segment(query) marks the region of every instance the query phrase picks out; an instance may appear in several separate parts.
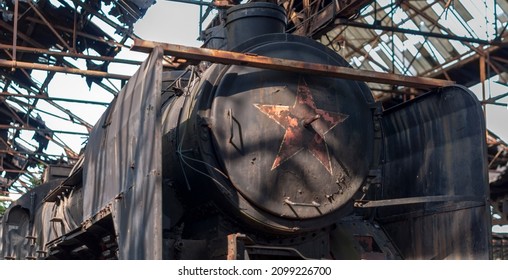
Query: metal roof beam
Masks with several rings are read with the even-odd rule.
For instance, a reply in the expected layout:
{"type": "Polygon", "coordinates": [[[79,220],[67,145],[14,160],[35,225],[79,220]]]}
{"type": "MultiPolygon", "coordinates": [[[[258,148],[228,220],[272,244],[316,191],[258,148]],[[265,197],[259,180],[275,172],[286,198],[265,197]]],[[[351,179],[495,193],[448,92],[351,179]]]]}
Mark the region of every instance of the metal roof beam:
{"type": "MultiPolygon", "coordinates": [[[[383,35],[387,33],[387,31],[383,31],[382,33],[376,36],[374,36],[369,40],[362,45],[372,44],[374,42],[379,41],[379,38],[383,35]]],[[[416,12],[412,14],[408,13],[408,18],[404,20],[401,21],[398,25],[394,25],[394,27],[397,27],[409,21],[415,16],[416,16],[416,12]]],[[[430,4],[427,5],[421,9],[420,10],[419,12],[424,12],[429,9],[435,4],[439,2],[441,0],[436,0],[430,4]]],[[[355,53],[353,52],[351,52],[347,54],[346,53],[345,57],[348,58],[355,53]]],[[[376,13],[375,9],[372,13],[376,13]]]]}
{"type": "Polygon", "coordinates": [[[23,130],[34,131],[38,132],[53,133],[59,133],[63,134],[78,135],[87,136],[90,134],[86,133],[70,131],[57,130],[47,129],[42,129],[30,127],[27,127],[23,126],[23,127],[7,125],[0,125],[0,129],[6,129],[23,130]]]}
{"type": "Polygon", "coordinates": [[[136,51],[149,52],[155,47],[160,46],[163,48],[165,54],[194,61],[207,61],[215,63],[239,65],[273,70],[312,74],[331,77],[363,81],[420,88],[427,88],[449,86],[455,83],[451,81],[420,77],[414,77],[371,71],[353,69],[353,68],[304,62],[300,61],[275,58],[250,54],[245,54],[227,51],[183,46],[179,45],[146,41],[136,39],[132,49],[136,51]]]}
{"type": "MultiPolygon", "coordinates": [[[[117,63],[129,64],[134,65],[141,65],[141,61],[130,60],[126,59],[118,59],[113,57],[105,56],[99,56],[87,55],[80,53],[70,53],[54,51],[50,51],[46,49],[26,47],[20,46],[16,46],[17,52],[23,52],[40,54],[44,54],[57,57],[66,57],[87,59],[112,62],[117,63]]],[[[0,49],[12,50],[13,46],[0,43],[0,49]]]]}
{"type": "Polygon", "coordinates": [[[29,95],[15,94],[7,92],[0,92],[0,96],[16,97],[20,98],[33,99],[38,99],[47,100],[58,101],[76,103],[88,104],[97,105],[107,106],[111,103],[93,101],[77,99],[73,99],[61,98],[51,97],[43,95],[29,95]]]}
{"type": "Polygon", "coordinates": [[[58,72],[70,74],[75,74],[85,76],[92,76],[105,78],[109,78],[123,80],[128,80],[131,76],[117,74],[113,74],[106,72],[99,71],[93,70],[83,70],[74,68],[57,66],[53,66],[44,64],[24,62],[18,61],[12,61],[0,59],[0,67],[12,68],[29,69],[58,72]]]}
{"type": "Polygon", "coordinates": [[[29,0],[25,2],[27,2],[33,10],[46,25],[61,43],[68,49],[66,50],[74,51],[72,47],[70,47],[67,43],[53,27],[52,25],[44,16],[39,10],[37,6],[35,5],[34,4],[32,0],[29,0]]]}
{"type": "Polygon", "coordinates": [[[361,28],[377,30],[387,31],[399,33],[403,33],[422,36],[427,37],[442,38],[440,39],[454,40],[462,42],[466,42],[475,43],[483,45],[491,45],[496,44],[496,42],[473,38],[453,35],[440,33],[430,32],[426,32],[418,30],[409,29],[397,27],[385,26],[377,24],[370,24],[352,21],[344,19],[339,19],[334,22],[338,25],[343,25],[361,28]]]}

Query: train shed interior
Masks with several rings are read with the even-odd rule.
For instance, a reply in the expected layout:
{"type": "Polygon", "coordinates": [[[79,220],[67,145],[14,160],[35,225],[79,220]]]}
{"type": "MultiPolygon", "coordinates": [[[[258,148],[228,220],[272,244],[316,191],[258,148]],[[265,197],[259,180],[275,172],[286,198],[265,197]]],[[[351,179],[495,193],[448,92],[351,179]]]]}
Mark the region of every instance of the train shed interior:
{"type": "MultiPolygon", "coordinates": [[[[196,37],[206,46],[210,37],[209,28],[221,20],[220,12],[245,1],[228,0],[127,0],[83,1],[79,0],[0,0],[0,203],[6,206],[9,202],[47,180],[66,177],[77,161],[98,116],[74,110],[71,104],[103,112],[145,57],[130,50],[136,40],[142,42],[145,38],[137,34],[136,23],[163,2],[176,2],[196,7],[198,17],[196,37]],[[84,93],[70,85],[64,90],[53,86],[67,77],[90,92],[84,93]]],[[[344,57],[355,70],[374,71],[385,78],[385,82],[379,83],[370,71],[359,78],[367,82],[375,99],[386,109],[415,98],[439,83],[419,82],[418,78],[431,78],[435,81],[451,81],[468,88],[473,88],[483,107],[488,131],[486,135],[492,221],[496,232],[493,238],[494,258],[508,259],[508,237],[501,232],[508,232],[508,131],[505,122],[508,104],[508,2],[503,0],[267,0],[281,5],[287,12],[286,32],[312,38],[344,57]],[[398,79],[399,74],[411,78],[412,85],[402,84],[398,79]]],[[[166,55],[163,66],[169,69],[181,69],[193,62],[166,55]]]]}

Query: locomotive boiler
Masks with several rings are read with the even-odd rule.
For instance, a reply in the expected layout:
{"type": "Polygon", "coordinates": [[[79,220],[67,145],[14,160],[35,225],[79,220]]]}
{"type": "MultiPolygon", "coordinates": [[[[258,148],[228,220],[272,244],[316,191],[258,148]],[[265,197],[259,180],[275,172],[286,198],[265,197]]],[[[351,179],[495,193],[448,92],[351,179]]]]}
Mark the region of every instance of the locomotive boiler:
{"type": "MultiPolygon", "coordinates": [[[[478,101],[466,89],[459,87],[444,88],[384,112],[364,82],[300,73],[293,73],[242,66],[204,63],[179,71],[162,72],[162,49],[156,48],[108,109],[91,133],[84,157],[65,181],[45,184],[14,203],[4,217],[1,249],[3,258],[93,259],[101,258],[142,259],[171,259],[388,258],[488,258],[489,218],[485,193],[487,185],[483,171],[484,124],[478,101]],[[449,240],[465,237],[463,243],[454,245],[449,240]],[[462,149],[472,149],[471,155],[459,154],[462,149]],[[463,171],[452,165],[461,160],[463,171]],[[464,120],[473,125],[464,127],[464,120]]],[[[235,52],[328,65],[350,67],[343,58],[314,40],[285,33],[286,17],[283,9],[272,3],[250,3],[229,8],[225,24],[217,26],[208,44],[235,52]]]]}
{"type": "MultiPolygon", "coordinates": [[[[216,65],[210,67],[198,80],[189,95],[183,95],[167,101],[163,108],[163,162],[171,163],[180,162],[184,168],[164,168],[164,178],[178,181],[179,189],[191,189],[193,195],[210,192],[211,197],[218,195],[218,203],[241,220],[264,231],[278,233],[288,233],[315,230],[333,223],[350,211],[352,199],[365,182],[372,163],[375,141],[374,115],[376,106],[370,91],[363,83],[238,66],[216,65]]],[[[278,7],[277,22],[269,25],[268,35],[260,36],[237,46],[234,51],[288,59],[299,59],[310,62],[343,66],[348,64],[335,53],[310,39],[284,34],[285,16],[278,7]]],[[[272,15],[264,10],[261,11],[265,17],[272,15]]]]}

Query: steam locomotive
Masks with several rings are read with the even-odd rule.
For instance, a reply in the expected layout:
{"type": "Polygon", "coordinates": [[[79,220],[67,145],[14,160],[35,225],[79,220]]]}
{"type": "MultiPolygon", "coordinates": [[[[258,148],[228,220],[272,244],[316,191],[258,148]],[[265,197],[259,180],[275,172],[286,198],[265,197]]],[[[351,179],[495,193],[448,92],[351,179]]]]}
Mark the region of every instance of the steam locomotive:
{"type": "MultiPolygon", "coordinates": [[[[468,90],[459,86],[442,88],[388,110],[383,110],[364,82],[297,73],[261,69],[239,65],[203,64],[182,70],[162,72],[162,49],[156,48],[114,101],[92,131],[84,155],[66,179],[41,185],[12,204],[2,220],[0,258],[9,259],[356,259],[489,258],[490,215],[486,199],[485,128],[479,103],[468,90]]],[[[250,3],[229,8],[226,23],[211,29],[208,44],[232,51],[330,65],[350,67],[337,53],[310,39],[284,33],[286,17],[283,9],[272,3],[250,3]]]]}

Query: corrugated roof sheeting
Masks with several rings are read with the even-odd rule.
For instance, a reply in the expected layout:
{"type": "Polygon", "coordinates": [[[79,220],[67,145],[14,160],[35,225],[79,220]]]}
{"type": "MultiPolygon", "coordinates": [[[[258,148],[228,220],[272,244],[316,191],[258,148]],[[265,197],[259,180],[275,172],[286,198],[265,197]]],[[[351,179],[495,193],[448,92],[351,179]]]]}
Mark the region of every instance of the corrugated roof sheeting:
{"type": "Polygon", "coordinates": [[[503,10],[505,14],[508,14],[508,1],[504,1],[501,0],[497,1],[498,6],[500,6],[502,10],[503,10]]]}
{"type": "MultiPolygon", "coordinates": [[[[445,1],[414,1],[408,0],[398,4],[394,2],[395,8],[391,10],[390,1],[378,1],[363,10],[364,15],[353,21],[370,25],[380,25],[384,28],[392,27],[415,30],[414,34],[384,30],[375,27],[363,28],[344,25],[339,27],[347,44],[355,47],[340,51],[342,55],[346,54],[346,59],[352,61],[352,57],[360,58],[365,56],[365,45],[369,44],[371,48],[369,55],[378,57],[378,63],[386,64],[392,72],[392,55],[395,63],[396,72],[402,72],[409,75],[420,75],[445,65],[450,66],[461,55],[481,46],[477,43],[460,42],[460,38],[438,38],[434,36],[425,36],[417,32],[427,32],[444,35],[457,36],[485,41],[493,39],[495,35],[493,15],[488,14],[493,8],[493,0],[477,2],[445,1]],[[483,30],[474,30],[475,24],[481,23],[481,21],[485,21],[483,30]],[[392,34],[396,35],[392,42],[392,34]],[[362,49],[362,53],[356,52],[362,49]],[[342,31],[345,27],[347,31],[342,31]]],[[[508,1],[497,1],[498,31],[503,29],[508,20],[508,1]]],[[[359,64],[361,69],[368,69],[373,68],[380,70],[373,62],[359,64]]],[[[339,33],[333,30],[329,34],[335,36],[339,33]]]]}
{"type": "Polygon", "coordinates": [[[455,9],[458,13],[466,22],[472,19],[473,19],[473,17],[469,11],[461,4],[461,1],[454,1],[454,7],[455,9]]]}

